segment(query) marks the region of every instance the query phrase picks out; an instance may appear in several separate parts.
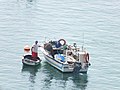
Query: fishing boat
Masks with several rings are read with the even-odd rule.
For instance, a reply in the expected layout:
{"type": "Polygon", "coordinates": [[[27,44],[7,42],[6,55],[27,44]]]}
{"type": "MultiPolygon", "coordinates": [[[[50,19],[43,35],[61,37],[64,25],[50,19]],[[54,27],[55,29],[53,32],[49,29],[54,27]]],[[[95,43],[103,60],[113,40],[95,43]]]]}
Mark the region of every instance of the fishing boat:
{"type": "Polygon", "coordinates": [[[34,59],[30,53],[30,48],[27,44],[24,48],[25,53],[22,58],[22,63],[26,65],[35,66],[39,65],[41,61],[41,59],[39,57],[35,58],[34,59]]]}
{"type": "Polygon", "coordinates": [[[80,48],[78,48],[75,42],[73,45],[69,45],[65,42],[67,41],[63,39],[61,39],[57,41],[51,41],[53,40],[44,43],[42,47],[40,47],[40,49],[42,52],[45,58],[48,63],[62,72],[72,72],[87,73],[88,69],[89,65],[90,67],[89,58],[89,53],[82,48],[80,51],[80,48]]]}

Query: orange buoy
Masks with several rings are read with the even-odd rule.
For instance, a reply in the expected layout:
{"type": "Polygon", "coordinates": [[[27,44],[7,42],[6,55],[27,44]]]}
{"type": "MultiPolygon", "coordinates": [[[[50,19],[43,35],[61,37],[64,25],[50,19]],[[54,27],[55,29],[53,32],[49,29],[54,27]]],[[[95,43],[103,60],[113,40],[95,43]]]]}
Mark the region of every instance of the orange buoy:
{"type": "Polygon", "coordinates": [[[24,50],[24,51],[29,52],[30,51],[30,47],[27,45],[25,45],[24,50]]]}

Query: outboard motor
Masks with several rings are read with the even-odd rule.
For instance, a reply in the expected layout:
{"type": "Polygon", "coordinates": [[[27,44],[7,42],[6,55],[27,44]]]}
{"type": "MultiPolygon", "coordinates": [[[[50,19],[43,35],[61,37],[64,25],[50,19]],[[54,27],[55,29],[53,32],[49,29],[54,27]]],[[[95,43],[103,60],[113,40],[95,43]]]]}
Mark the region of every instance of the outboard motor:
{"type": "Polygon", "coordinates": [[[79,62],[75,62],[74,65],[75,69],[74,67],[74,73],[79,73],[79,72],[82,67],[81,68],[81,63],[79,62]]]}

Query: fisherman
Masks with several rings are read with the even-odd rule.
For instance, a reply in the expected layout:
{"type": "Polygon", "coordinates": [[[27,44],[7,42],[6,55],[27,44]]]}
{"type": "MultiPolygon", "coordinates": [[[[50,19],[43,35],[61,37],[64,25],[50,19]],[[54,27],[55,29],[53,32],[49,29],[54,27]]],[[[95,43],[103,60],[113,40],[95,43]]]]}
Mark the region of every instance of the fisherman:
{"type": "Polygon", "coordinates": [[[32,56],[33,60],[36,60],[38,56],[38,47],[40,47],[40,45],[38,45],[38,41],[35,41],[35,45],[34,43],[31,49],[32,53],[32,56]]]}
{"type": "Polygon", "coordinates": [[[54,53],[53,48],[51,43],[48,43],[44,44],[44,49],[45,49],[49,52],[50,56],[51,54],[54,59],[54,53]]]}

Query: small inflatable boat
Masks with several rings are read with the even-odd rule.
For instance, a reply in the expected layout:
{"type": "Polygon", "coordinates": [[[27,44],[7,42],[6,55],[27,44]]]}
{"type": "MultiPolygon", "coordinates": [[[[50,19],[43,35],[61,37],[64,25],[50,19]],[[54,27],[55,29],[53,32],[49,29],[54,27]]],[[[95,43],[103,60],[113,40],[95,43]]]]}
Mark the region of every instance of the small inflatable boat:
{"type": "Polygon", "coordinates": [[[41,61],[41,60],[38,56],[37,59],[33,59],[32,56],[33,55],[24,55],[22,58],[22,63],[27,65],[34,66],[39,65],[41,61]]]}

